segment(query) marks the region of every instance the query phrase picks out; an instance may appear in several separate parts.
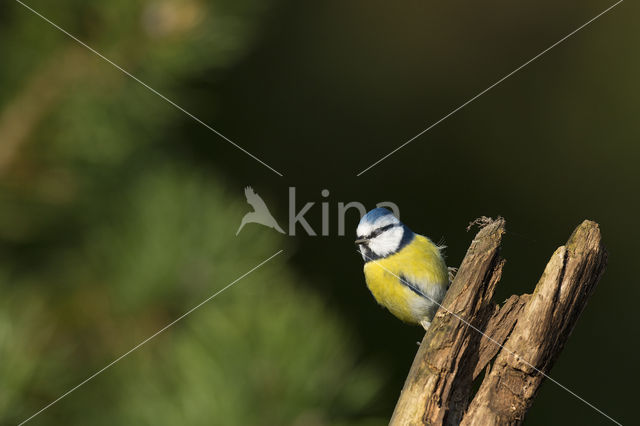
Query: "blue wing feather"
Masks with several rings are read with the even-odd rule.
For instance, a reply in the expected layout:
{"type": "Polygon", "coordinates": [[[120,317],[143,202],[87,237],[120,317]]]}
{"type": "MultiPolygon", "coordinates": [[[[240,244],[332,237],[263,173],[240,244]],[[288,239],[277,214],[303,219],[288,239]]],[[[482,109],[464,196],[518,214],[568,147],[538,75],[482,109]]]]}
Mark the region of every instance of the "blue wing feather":
{"type": "Polygon", "coordinates": [[[414,283],[408,280],[404,275],[400,274],[399,276],[401,284],[402,284],[407,287],[416,294],[426,299],[429,299],[422,291],[417,284],[414,283]]]}

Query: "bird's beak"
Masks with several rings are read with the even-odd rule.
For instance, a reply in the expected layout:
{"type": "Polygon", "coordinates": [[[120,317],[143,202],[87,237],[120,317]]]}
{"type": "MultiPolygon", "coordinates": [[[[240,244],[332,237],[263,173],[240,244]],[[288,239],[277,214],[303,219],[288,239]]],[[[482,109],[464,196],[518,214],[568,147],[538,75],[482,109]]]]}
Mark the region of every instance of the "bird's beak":
{"type": "Polygon", "coordinates": [[[364,244],[368,242],[368,239],[364,238],[360,239],[355,240],[355,244],[364,244]]]}

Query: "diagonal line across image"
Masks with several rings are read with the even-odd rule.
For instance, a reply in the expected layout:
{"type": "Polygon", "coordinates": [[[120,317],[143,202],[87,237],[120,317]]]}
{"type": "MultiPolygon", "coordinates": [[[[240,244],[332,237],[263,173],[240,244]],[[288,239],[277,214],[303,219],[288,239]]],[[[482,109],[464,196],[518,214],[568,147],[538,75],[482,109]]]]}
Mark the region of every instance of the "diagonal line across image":
{"type": "Polygon", "coordinates": [[[57,398],[17,425],[20,426],[28,422],[52,406],[111,367],[156,337],[168,329],[223,292],[250,274],[264,265],[283,252],[283,250],[280,250],[249,270],[224,287],[208,297],[162,328],[157,331],[105,366],[91,375],[81,382],[67,391],[57,398]]]}
{"type": "MultiPolygon", "coordinates": [[[[525,359],[517,353],[507,348],[499,342],[479,329],[464,318],[448,309],[438,302],[425,294],[424,296],[437,306],[445,311],[479,334],[486,339],[516,358],[519,361],[521,361],[534,370],[591,408],[612,422],[620,426],[622,426],[622,424],[591,403],[544,372],[525,359]]],[[[373,259],[357,250],[356,252],[375,264],[396,278],[405,285],[409,286],[410,284],[403,277],[399,276],[373,259]]]]}
{"type": "MultiPolygon", "coordinates": [[[[188,111],[127,71],[38,12],[21,1],[15,1],[81,45],[86,48],[153,93],[214,133],[279,176],[284,176],[279,172],[188,111]]],[[[360,176],[436,126],[468,105],[566,40],[623,2],[625,0],[619,0],[597,15],[509,73],[440,119],[357,174],[360,176]]],[[[122,355],[105,366],[20,423],[22,425],[28,422],[82,386],[87,383],[148,342],[239,281],[283,252],[280,250],[194,307],[141,342],[122,355]]],[[[556,384],[616,424],[620,424],[602,411],[535,367],[519,357],[524,362],[556,384]]],[[[458,316],[457,318],[513,355],[518,357],[518,355],[510,351],[458,316]]]]}
{"type": "Polygon", "coordinates": [[[494,83],[471,98],[432,124],[428,127],[373,163],[356,175],[357,178],[415,140],[468,105],[524,68],[584,28],[598,19],[623,2],[625,0],[618,0],[618,1],[565,36],[530,59],[515,69],[498,80],[494,83]]]}
{"type": "Polygon", "coordinates": [[[132,79],[171,105],[211,131],[262,165],[281,177],[284,175],[259,158],[242,147],[220,132],[191,113],[132,74],[125,69],[79,39],[31,7],[20,0],[15,1],[24,7],[84,47],[107,62],[132,79]]]}

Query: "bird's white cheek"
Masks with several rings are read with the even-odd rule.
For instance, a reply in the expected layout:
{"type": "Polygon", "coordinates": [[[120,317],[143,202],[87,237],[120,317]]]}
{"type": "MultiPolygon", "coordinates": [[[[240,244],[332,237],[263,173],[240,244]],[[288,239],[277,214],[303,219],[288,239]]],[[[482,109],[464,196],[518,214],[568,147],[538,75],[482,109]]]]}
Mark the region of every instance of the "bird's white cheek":
{"type": "Polygon", "coordinates": [[[385,256],[395,252],[398,248],[402,239],[403,233],[402,229],[394,230],[396,229],[386,232],[379,236],[373,239],[369,243],[369,248],[375,253],[379,256],[385,256]]]}
{"type": "Polygon", "coordinates": [[[387,254],[389,250],[388,249],[383,241],[379,240],[379,237],[369,241],[369,248],[370,248],[372,252],[379,256],[383,256],[387,254]]]}

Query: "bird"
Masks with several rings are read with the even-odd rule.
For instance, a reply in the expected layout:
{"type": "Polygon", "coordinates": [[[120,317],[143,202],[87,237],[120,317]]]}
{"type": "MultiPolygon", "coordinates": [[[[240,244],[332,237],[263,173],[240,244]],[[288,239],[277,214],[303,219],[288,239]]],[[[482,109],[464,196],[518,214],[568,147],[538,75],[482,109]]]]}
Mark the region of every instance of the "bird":
{"type": "Polygon", "coordinates": [[[274,229],[281,233],[285,233],[273,217],[262,198],[254,191],[252,187],[248,186],[245,189],[245,196],[248,204],[253,207],[254,211],[245,214],[241,221],[241,223],[236,233],[236,237],[243,227],[248,223],[257,223],[274,229]]]}
{"type": "Polygon", "coordinates": [[[398,219],[387,208],[378,207],[365,214],[361,219],[356,230],[357,238],[355,242],[364,261],[364,273],[366,284],[376,301],[402,321],[412,324],[419,324],[427,330],[446,293],[450,283],[450,272],[446,265],[443,253],[444,246],[435,245],[429,238],[415,233],[398,219]]]}

